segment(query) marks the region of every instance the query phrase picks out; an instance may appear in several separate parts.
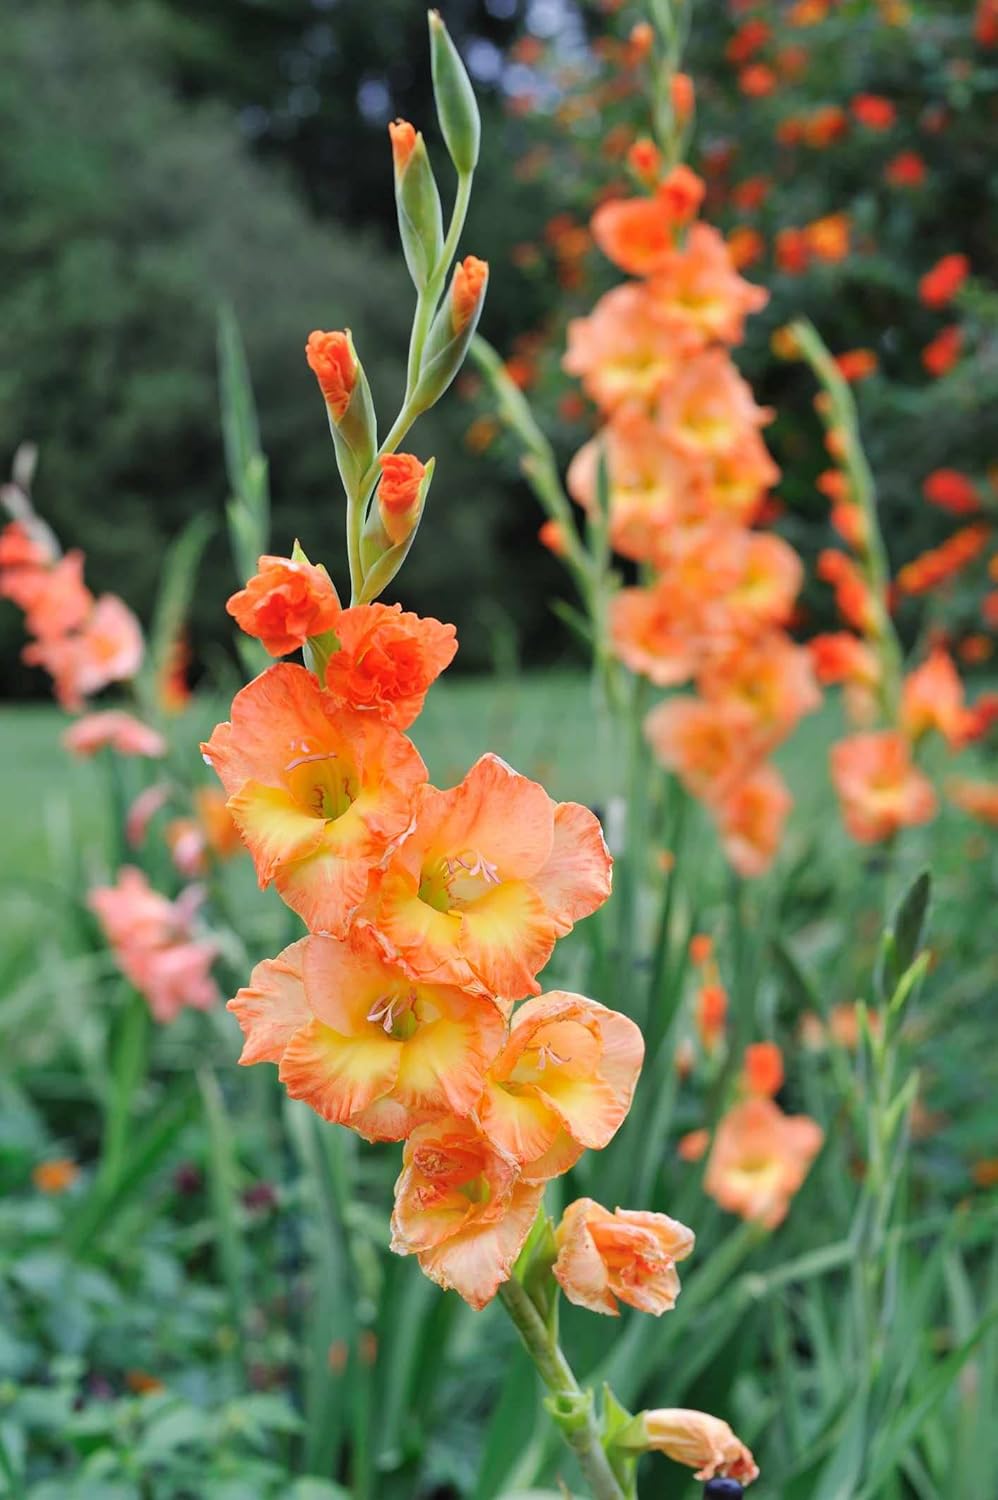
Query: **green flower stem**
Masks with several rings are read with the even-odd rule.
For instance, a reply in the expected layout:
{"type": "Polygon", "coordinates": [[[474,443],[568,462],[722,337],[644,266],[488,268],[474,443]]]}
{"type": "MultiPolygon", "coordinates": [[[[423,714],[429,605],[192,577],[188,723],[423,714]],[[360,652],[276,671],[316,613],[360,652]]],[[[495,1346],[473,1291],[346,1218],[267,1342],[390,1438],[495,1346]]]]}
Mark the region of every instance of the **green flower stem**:
{"type": "Polygon", "coordinates": [[[889,723],[897,721],[902,681],[902,653],[888,606],[890,571],[887,553],[879,523],[875,483],[861,440],[856,406],[850,388],[816,329],[807,320],[799,320],[790,325],[790,331],[802,354],[829,398],[830,410],[825,419],[826,428],[841,432],[845,444],[841,462],[849,481],[852,497],[862,510],[866,523],[866,545],[856,556],[873,597],[876,614],[876,632],[873,643],[881,662],[882,680],[879,691],[881,708],[889,723]]]}
{"type": "Polygon", "coordinates": [[[375,459],[362,477],[354,493],[347,496],[347,540],[351,585],[351,604],[355,605],[363,600],[365,579],[361,556],[361,541],[369,504],[380,474],[379,459],[396,450],[420,413],[412,408],[412,400],[419,378],[425,341],[444,286],[447,270],[454,256],[464,225],[472,191],[473,173],[460,174],[450,225],[440,258],[429,281],[419,293],[410,339],[405,396],[400,410],[388,434],[380,446],[375,459]]]}
{"type": "Polygon", "coordinates": [[[601,1440],[592,1406],[591,1393],[581,1389],[554,1335],[519,1281],[514,1276],[500,1288],[499,1295],[552,1399],[552,1407],[556,1414],[559,1399],[572,1409],[571,1418],[559,1422],[565,1437],[575,1454],[595,1500],[627,1500],[627,1496],[613,1473],[601,1440]]]}

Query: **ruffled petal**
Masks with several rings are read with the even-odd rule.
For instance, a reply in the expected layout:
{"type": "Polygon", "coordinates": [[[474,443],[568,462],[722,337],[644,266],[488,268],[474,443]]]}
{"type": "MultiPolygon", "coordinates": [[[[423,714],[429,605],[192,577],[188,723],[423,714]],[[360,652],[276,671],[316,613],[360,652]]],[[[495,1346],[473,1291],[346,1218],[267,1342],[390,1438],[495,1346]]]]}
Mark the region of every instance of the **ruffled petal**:
{"type": "Polygon", "coordinates": [[[492,1300],[501,1284],[510,1278],[512,1269],[532,1227],[544,1191],[543,1186],[521,1183],[513,1191],[507,1210],[502,1218],[490,1223],[471,1226],[419,1255],[419,1263],[424,1273],[444,1289],[456,1291],[472,1307],[479,1310],[492,1300]]]}
{"type": "Polygon", "coordinates": [[[398,1077],[400,1044],[389,1036],[358,1038],[342,1036],[315,1019],[293,1036],[282,1057],[279,1074],[291,1097],[301,1099],[328,1121],[347,1123],[350,1117],[391,1091],[398,1077]]]}
{"type": "Polygon", "coordinates": [[[308,1025],[312,1018],[307,1002],[302,977],[302,966],[307,940],[303,939],[289,946],[277,957],[257,964],[252,971],[249,985],[240,989],[226,1007],[236,1015],[244,1036],[244,1045],[238,1062],[244,1065],[265,1061],[279,1063],[288,1044],[297,1031],[308,1025]]]}
{"type": "Polygon", "coordinates": [[[532,881],[558,926],[560,935],[569,931],[573,924],[597,910],[609,897],[611,890],[612,859],[607,848],[599,821],[590,810],[576,803],[556,804],[554,819],[554,837],[551,852],[541,871],[532,881]]]}

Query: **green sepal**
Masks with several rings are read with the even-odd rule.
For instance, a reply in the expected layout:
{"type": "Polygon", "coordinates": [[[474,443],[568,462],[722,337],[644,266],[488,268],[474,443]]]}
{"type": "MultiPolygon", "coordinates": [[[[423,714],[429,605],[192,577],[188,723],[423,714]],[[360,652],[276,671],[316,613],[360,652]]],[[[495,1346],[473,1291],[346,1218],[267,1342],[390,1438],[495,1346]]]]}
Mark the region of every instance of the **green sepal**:
{"type": "Polygon", "coordinates": [[[481,130],[479,110],[471,82],[458,52],[439,13],[432,9],[428,16],[430,36],[432,77],[437,114],[443,136],[456,170],[463,176],[470,174],[478,162],[481,130]]]}
{"type": "Polygon", "coordinates": [[[549,1328],[553,1330],[557,1314],[559,1287],[552,1274],[552,1269],[558,1254],[554,1222],[541,1206],[527,1239],[514,1267],[514,1275],[521,1284],[549,1328]]]}
{"type": "Polygon", "coordinates": [[[416,413],[424,412],[443,395],[461,368],[479,321],[488,285],[487,277],[476,305],[465,326],[458,332],[454,331],[452,320],[452,297],[450,289],[445,296],[430,328],[423,354],[419,378],[410,401],[410,410],[416,413]]]}
{"type": "Polygon", "coordinates": [[[361,481],[374,461],[377,444],[377,425],[372,396],[366,374],[356,354],[351,333],[347,328],[346,334],[357,369],[356,379],[347,408],[339,422],[335,419],[332,410],[327,406],[330,429],[335,448],[338,468],[347,494],[352,496],[357,493],[361,481]]]}
{"type": "Polygon", "coordinates": [[[399,229],[403,252],[410,275],[417,290],[423,291],[438,266],[443,250],[442,212],[439,194],[423,138],[421,133],[417,133],[414,146],[402,171],[396,174],[395,189],[399,229]]]}

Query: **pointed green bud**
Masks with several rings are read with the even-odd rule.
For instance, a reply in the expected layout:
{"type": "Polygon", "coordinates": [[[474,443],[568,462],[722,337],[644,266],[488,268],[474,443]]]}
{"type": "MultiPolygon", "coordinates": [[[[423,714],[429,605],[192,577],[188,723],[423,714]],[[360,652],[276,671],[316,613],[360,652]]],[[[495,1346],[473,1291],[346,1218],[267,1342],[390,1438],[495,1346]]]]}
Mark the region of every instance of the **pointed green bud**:
{"type": "Polygon", "coordinates": [[[431,66],[437,114],[443,136],[456,170],[463,176],[470,174],[477,164],[480,144],[480,118],[473,88],[463,63],[442,19],[437,11],[431,10],[428,15],[431,47],[431,66]]]}

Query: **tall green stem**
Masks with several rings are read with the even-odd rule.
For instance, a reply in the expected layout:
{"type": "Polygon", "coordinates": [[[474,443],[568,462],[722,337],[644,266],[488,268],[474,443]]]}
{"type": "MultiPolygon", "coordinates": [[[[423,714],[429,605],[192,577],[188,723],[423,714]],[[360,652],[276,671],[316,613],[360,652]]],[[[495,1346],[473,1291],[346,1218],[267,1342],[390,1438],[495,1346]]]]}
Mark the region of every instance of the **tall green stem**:
{"type": "Polygon", "coordinates": [[[500,1297],[542,1379],[556,1402],[566,1402],[566,1417],[559,1424],[577,1459],[595,1500],[628,1500],[625,1493],[612,1470],[601,1440],[593,1410],[591,1393],[580,1387],[556,1339],[519,1281],[514,1276],[500,1288],[500,1297]]]}

